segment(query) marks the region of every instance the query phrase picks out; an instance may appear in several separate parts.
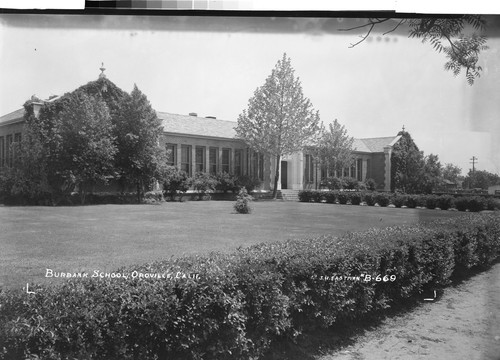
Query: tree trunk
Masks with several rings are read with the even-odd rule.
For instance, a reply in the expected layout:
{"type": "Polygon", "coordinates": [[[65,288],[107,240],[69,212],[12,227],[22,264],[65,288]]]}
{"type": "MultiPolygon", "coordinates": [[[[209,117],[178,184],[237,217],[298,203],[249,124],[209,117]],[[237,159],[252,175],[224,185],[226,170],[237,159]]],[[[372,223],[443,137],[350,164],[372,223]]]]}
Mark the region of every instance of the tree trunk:
{"type": "Polygon", "coordinates": [[[136,184],[137,198],[139,204],[141,202],[140,191],[140,181],[137,181],[136,184]]]}
{"type": "Polygon", "coordinates": [[[273,199],[276,199],[277,197],[277,190],[279,178],[280,170],[280,166],[281,156],[279,155],[277,155],[276,165],[276,169],[274,182],[273,195],[273,199]]]}

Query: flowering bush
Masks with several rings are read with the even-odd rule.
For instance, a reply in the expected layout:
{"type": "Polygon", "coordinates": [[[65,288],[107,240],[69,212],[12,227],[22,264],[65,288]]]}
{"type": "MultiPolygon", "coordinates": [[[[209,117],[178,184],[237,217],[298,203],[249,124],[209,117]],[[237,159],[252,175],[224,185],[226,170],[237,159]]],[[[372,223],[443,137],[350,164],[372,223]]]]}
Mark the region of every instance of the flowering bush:
{"type": "Polygon", "coordinates": [[[252,201],[252,197],[248,194],[245,188],[242,188],[239,192],[237,196],[237,200],[234,206],[235,211],[242,214],[247,214],[251,212],[252,210],[250,206],[250,202],[252,201]]]}

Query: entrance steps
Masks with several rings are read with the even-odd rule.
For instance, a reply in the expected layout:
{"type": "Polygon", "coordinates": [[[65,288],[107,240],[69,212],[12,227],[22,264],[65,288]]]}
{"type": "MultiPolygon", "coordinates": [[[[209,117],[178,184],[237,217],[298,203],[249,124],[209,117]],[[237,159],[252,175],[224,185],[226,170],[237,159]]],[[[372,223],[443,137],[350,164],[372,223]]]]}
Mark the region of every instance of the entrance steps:
{"type": "Polygon", "coordinates": [[[281,198],[285,201],[299,201],[299,197],[298,196],[299,190],[281,189],[283,190],[278,191],[278,198],[279,198],[281,194],[281,198]]]}

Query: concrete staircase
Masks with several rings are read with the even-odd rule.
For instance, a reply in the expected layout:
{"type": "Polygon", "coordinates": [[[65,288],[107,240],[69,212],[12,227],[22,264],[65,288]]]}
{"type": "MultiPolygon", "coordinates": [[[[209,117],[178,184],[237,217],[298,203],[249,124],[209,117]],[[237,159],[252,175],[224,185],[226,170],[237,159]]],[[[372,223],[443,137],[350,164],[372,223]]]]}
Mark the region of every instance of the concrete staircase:
{"type": "Polygon", "coordinates": [[[299,201],[299,197],[298,196],[299,190],[281,189],[283,190],[278,191],[278,198],[280,198],[285,201],[299,201]]]}

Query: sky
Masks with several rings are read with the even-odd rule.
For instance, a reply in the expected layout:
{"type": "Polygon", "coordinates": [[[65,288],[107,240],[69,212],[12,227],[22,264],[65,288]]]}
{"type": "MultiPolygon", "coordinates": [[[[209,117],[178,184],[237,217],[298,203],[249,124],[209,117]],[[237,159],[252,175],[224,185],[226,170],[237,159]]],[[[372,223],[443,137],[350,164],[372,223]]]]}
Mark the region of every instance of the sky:
{"type": "Polygon", "coordinates": [[[463,73],[456,77],[444,70],[445,57],[417,39],[408,39],[406,27],[383,36],[396,22],[371,33],[363,43],[351,48],[360,39],[361,31],[338,31],[363,24],[365,19],[281,17],[185,17],[165,16],[0,14],[0,115],[19,109],[33,93],[42,98],[63,94],[98,78],[103,62],[106,76],[118,86],[130,93],[135,83],[157,111],[185,114],[195,112],[200,116],[215,116],[220,119],[235,121],[247,105],[256,88],[261,86],[285,51],[290,58],[296,75],[300,78],[305,96],[309,98],[325,124],[337,119],[353,138],[395,136],[404,126],[424,154],[437,154],[442,164],[452,163],[461,167],[464,176],[470,168],[472,155],[478,158],[476,169],[500,173],[500,16],[488,17],[488,49],[481,54],[480,63],[484,70],[473,86],[468,85],[463,73]]]}

